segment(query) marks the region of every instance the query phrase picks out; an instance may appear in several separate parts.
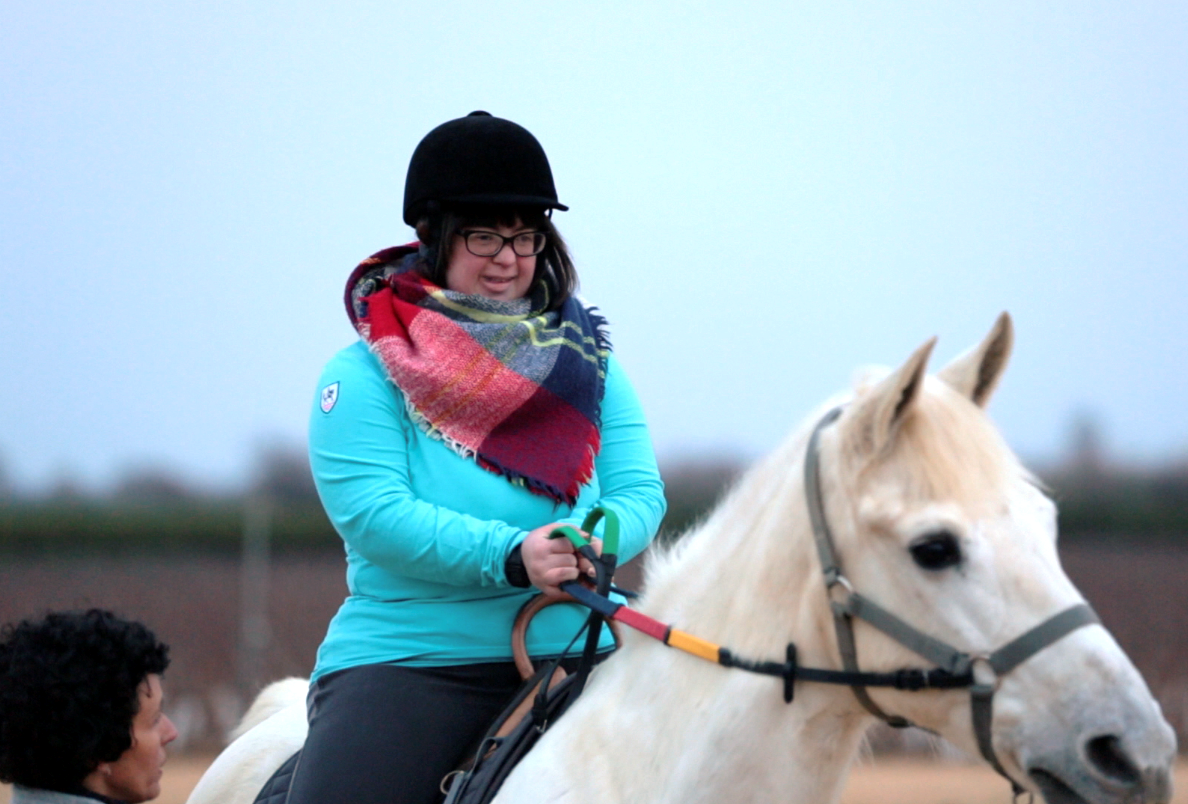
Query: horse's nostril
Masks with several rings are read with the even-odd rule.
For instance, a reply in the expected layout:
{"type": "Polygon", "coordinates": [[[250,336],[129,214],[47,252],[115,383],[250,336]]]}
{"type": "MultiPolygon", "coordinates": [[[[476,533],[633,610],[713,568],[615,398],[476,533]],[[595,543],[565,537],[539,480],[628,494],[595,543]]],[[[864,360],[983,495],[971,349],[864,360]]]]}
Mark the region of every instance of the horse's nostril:
{"type": "Polygon", "coordinates": [[[1086,745],[1086,755],[1088,760],[1099,772],[1113,780],[1131,786],[1140,783],[1141,774],[1123,749],[1119,738],[1114,735],[1105,735],[1090,739],[1086,745]]]}

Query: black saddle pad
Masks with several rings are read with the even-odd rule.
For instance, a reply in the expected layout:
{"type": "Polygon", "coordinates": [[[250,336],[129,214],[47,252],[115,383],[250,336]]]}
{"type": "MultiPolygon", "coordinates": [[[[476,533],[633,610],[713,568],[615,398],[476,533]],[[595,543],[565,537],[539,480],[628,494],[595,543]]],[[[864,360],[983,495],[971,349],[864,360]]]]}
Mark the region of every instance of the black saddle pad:
{"type": "MultiPolygon", "coordinates": [[[[545,728],[562,715],[580,691],[575,685],[577,675],[569,675],[548,691],[544,710],[542,721],[538,721],[531,712],[505,737],[487,736],[480,747],[474,767],[453,780],[444,804],[488,804],[494,798],[505,779],[542,734],[545,728]]],[[[552,668],[546,665],[545,669],[551,672],[552,668]]]]}
{"type": "Polygon", "coordinates": [[[267,781],[255,799],[253,804],[284,804],[287,796],[294,772],[301,754],[301,750],[299,750],[282,764],[267,781]]]}

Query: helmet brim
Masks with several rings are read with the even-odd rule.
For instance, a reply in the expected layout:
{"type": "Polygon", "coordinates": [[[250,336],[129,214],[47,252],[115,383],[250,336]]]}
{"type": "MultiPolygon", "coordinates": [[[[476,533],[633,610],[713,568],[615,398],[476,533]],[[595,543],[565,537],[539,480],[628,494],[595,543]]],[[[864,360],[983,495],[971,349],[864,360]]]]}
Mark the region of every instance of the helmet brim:
{"type": "Polygon", "coordinates": [[[540,196],[492,193],[484,194],[468,194],[444,197],[440,199],[439,203],[446,205],[454,204],[491,206],[536,207],[556,209],[562,211],[568,211],[568,206],[548,197],[540,196]]]}

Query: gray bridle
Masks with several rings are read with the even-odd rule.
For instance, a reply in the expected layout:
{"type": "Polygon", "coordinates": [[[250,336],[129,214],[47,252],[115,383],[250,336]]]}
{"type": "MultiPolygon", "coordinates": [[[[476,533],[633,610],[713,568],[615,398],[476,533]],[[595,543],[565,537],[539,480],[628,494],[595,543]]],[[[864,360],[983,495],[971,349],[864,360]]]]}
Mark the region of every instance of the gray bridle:
{"type": "MultiPolygon", "coordinates": [[[[833,616],[839,651],[846,672],[859,673],[852,619],[859,618],[952,675],[969,679],[973,728],[981,754],[996,771],[1010,781],[1016,793],[1022,792],[1022,786],[1005,771],[994,752],[992,738],[993,697],[1003,676],[1046,647],[1081,627],[1100,623],[1089,604],[1077,604],[1054,615],[992,653],[974,654],[964,652],[923,633],[857,592],[843,573],[825,515],[820,478],[819,438],[822,431],[837,420],[843,411],[840,406],[828,412],[813,429],[807,449],[805,464],[805,487],[808,510],[833,616]]],[[[916,725],[901,716],[888,714],[872,700],[864,685],[850,685],[857,699],[870,713],[897,728],[916,725]]]]}

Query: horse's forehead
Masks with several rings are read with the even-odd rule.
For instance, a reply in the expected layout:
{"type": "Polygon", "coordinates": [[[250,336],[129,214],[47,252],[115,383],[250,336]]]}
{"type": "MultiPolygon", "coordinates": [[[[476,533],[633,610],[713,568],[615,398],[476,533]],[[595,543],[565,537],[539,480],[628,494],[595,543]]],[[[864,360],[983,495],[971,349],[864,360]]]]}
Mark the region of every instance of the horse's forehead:
{"type": "Polygon", "coordinates": [[[910,502],[950,502],[967,507],[1005,504],[1007,498],[1020,492],[1026,479],[1026,473],[983,410],[941,384],[933,382],[912,411],[899,426],[889,449],[877,454],[863,454],[850,433],[843,433],[836,443],[846,454],[841,457],[853,481],[866,492],[903,496],[910,502]]]}
{"type": "Polygon", "coordinates": [[[912,456],[884,461],[870,466],[854,475],[854,490],[863,507],[873,515],[898,517],[902,515],[982,517],[1002,515],[1014,510],[1034,509],[1040,506],[1043,497],[1027,480],[1022,470],[1005,462],[985,460],[983,455],[968,461],[958,453],[948,453],[943,461],[934,462],[912,456]]]}
{"type": "Polygon", "coordinates": [[[876,486],[859,498],[857,511],[860,521],[877,532],[918,531],[932,531],[957,527],[970,519],[970,512],[965,507],[950,501],[911,501],[895,493],[887,486],[876,486]]]}
{"type": "MultiPolygon", "coordinates": [[[[1015,519],[1027,529],[1031,525],[1054,530],[1054,506],[980,411],[948,409],[949,400],[942,400],[942,415],[927,418],[927,408],[904,427],[891,453],[872,457],[852,456],[840,479],[858,506],[857,514],[872,525],[935,528],[974,520],[1015,519]]],[[[846,444],[844,437],[835,443],[846,444]]]]}
{"type": "Polygon", "coordinates": [[[911,536],[916,534],[946,530],[963,533],[991,535],[1003,529],[1022,534],[1033,534],[1055,539],[1055,505],[1044,493],[1025,481],[1010,484],[1004,494],[950,499],[925,496],[915,497],[905,496],[889,485],[874,485],[858,497],[855,512],[860,522],[875,531],[911,536]]]}

